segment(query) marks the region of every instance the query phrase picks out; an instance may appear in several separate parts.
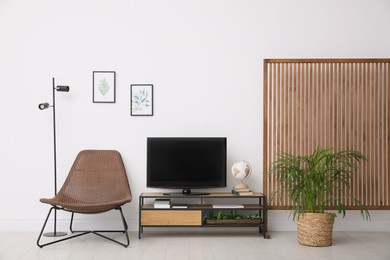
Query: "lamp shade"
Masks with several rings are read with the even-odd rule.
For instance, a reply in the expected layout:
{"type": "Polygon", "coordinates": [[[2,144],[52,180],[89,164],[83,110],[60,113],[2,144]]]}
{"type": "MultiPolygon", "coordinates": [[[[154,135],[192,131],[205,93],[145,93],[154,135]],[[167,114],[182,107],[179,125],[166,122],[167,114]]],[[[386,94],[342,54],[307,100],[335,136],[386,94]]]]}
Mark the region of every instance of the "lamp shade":
{"type": "Polygon", "coordinates": [[[69,92],[70,89],[69,86],[58,85],[56,88],[57,91],[62,92],[69,92]]]}
{"type": "Polygon", "coordinates": [[[40,103],[38,106],[39,109],[42,110],[47,109],[49,107],[49,103],[40,103]]]}

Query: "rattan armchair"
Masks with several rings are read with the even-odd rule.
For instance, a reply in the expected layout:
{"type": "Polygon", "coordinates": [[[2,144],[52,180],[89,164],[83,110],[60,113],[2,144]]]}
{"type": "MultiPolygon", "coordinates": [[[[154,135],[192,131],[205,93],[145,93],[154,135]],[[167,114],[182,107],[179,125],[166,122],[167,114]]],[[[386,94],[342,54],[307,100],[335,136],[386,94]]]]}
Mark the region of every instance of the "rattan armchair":
{"type": "Polygon", "coordinates": [[[60,190],[54,198],[48,199],[40,199],[41,202],[52,205],[47,216],[37,241],[37,246],[42,247],[91,233],[107,239],[127,247],[130,243],[127,231],[128,227],[122,211],[121,206],[131,201],[132,197],[126,173],[120,153],[116,151],[108,150],[86,150],[80,152],[74,162],[69,174],[60,190]],[[72,226],[75,213],[90,214],[95,214],[109,211],[114,209],[119,211],[121,216],[123,226],[123,230],[105,230],[75,231],[72,226]],[[53,210],[62,210],[71,212],[70,229],[71,233],[76,233],[76,234],[57,240],[43,244],[39,243],[49,218],[53,210]],[[105,232],[124,232],[126,239],[126,244],[101,234],[105,232]]]}

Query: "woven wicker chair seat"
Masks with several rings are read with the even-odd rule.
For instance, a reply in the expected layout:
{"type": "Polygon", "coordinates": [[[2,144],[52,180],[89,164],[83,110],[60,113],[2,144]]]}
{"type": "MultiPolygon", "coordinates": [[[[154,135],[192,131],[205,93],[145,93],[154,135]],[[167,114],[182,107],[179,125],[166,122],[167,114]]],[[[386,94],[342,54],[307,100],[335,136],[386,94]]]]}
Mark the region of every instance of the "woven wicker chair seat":
{"type": "Polygon", "coordinates": [[[78,213],[98,213],[103,212],[120,207],[124,204],[130,202],[132,198],[128,180],[121,156],[119,152],[110,150],[86,150],[79,153],[61,189],[55,197],[50,199],[44,198],[39,200],[43,203],[61,207],[67,210],[78,213]]]}
{"type": "Polygon", "coordinates": [[[66,210],[77,213],[86,213],[84,214],[93,213],[99,213],[111,210],[131,201],[132,200],[127,200],[113,201],[105,203],[98,203],[76,202],[78,201],[70,202],[66,202],[59,199],[54,198],[52,199],[40,199],[41,202],[55,206],[59,206],[65,209],[66,210]]]}

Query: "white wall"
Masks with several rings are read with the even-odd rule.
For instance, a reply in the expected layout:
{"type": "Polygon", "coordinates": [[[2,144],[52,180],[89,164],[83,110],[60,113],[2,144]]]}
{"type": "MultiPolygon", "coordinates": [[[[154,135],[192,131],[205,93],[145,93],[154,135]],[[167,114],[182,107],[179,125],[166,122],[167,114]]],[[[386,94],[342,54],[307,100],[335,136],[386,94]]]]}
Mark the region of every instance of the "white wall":
{"type": "MultiPolygon", "coordinates": [[[[1,86],[0,169],[0,230],[38,230],[49,207],[40,203],[38,198],[51,196],[53,192],[52,129],[51,110],[41,111],[36,106],[43,101],[51,101],[51,78],[55,77],[58,84],[70,85],[70,93],[57,93],[58,177],[61,185],[77,153],[83,149],[118,149],[123,155],[135,201],[124,207],[132,229],[136,229],[139,193],[147,191],[145,181],[146,159],[146,136],[228,136],[228,164],[246,158],[255,169],[249,184],[255,190],[262,190],[262,63],[264,58],[347,57],[390,57],[390,35],[387,28],[390,23],[390,2],[386,0],[276,1],[244,0],[155,0],[151,1],[117,0],[113,1],[91,0],[78,1],[40,0],[0,0],[0,80],[1,86]],[[155,115],[151,117],[130,117],[129,112],[129,87],[131,83],[150,83],[155,85],[155,115]],[[113,104],[92,104],[92,70],[113,70],[117,72],[117,102],[113,104]]],[[[284,212],[270,212],[270,228],[274,230],[292,230],[296,227],[284,212]]],[[[363,230],[390,230],[389,212],[376,212],[372,222],[364,225],[363,230]]],[[[345,220],[336,229],[343,230],[351,223],[362,224],[352,211],[351,221],[345,220]]],[[[235,183],[229,173],[228,187],[220,191],[229,190],[235,183]]],[[[60,214],[59,218],[62,225],[67,216],[60,214]]],[[[115,215],[102,216],[109,222],[115,215]]],[[[83,216],[84,221],[89,221],[91,216],[83,216]]],[[[356,230],[356,224],[350,224],[350,228],[356,230]]]]}

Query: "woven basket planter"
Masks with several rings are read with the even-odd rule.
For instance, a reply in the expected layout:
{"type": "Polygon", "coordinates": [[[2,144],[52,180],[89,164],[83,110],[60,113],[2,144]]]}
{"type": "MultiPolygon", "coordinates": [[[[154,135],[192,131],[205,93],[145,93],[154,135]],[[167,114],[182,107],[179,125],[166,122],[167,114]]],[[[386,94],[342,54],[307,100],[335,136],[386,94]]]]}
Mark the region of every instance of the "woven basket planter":
{"type": "Polygon", "coordinates": [[[299,217],[298,224],[298,243],[302,245],[320,247],[328,246],[332,245],[332,235],[334,220],[332,214],[326,213],[306,213],[299,217]]]}

